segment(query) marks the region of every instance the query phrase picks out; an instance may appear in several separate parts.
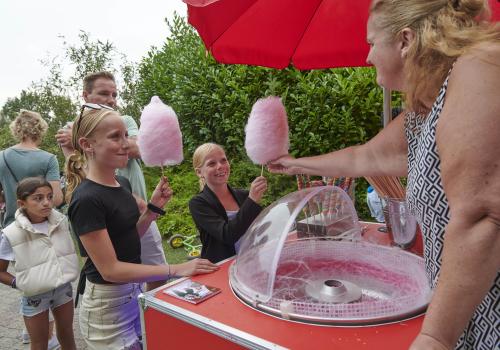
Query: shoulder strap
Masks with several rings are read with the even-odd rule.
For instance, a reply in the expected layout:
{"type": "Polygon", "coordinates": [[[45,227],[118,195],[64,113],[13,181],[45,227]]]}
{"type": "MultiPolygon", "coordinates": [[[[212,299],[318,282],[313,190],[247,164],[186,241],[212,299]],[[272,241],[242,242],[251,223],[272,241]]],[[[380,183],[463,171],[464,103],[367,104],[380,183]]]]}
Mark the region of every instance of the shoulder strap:
{"type": "Polygon", "coordinates": [[[16,183],[20,182],[19,181],[16,176],[15,176],[6,159],[5,155],[5,151],[2,152],[4,162],[8,169],[12,177],[15,179],[16,183]]]}

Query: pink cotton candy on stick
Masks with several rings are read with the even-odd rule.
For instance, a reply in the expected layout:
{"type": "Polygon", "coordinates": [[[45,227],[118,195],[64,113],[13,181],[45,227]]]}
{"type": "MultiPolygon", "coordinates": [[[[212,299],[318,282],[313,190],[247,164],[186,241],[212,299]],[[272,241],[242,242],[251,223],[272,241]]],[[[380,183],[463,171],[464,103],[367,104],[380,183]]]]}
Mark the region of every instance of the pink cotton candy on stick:
{"type": "Polygon", "coordinates": [[[263,165],[284,155],[288,154],[289,144],[288,127],[288,123],[286,111],[279,97],[273,96],[260,99],[253,105],[245,130],[246,133],[245,146],[247,154],[254,163],[263,165]]]}
{"type": "Polygon", "coordinates": [[[138,135],[138,146],[142,159],[147,166],[158,166],[173,165],[181,163],[183,159],[182,135],[180,129],[177,117],[173,109],[169,106],[164,104],[158,96],[153,96],[149,104],[145,106],[141,115],[141,124],[138,135]]]}

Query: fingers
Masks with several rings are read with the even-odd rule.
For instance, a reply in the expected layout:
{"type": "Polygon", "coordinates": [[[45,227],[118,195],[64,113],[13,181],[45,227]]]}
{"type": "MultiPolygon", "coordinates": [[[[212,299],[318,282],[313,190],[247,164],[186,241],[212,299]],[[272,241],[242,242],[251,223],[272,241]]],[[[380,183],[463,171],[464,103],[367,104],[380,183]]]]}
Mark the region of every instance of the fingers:
{"type": "Polygon", "coordinates": [[[194,265],[194,274],[202,274],[211,273],[219,269],[219,266],[212,263],[209,260],[205,259],[195,259],[191,261],[194,265]]]}

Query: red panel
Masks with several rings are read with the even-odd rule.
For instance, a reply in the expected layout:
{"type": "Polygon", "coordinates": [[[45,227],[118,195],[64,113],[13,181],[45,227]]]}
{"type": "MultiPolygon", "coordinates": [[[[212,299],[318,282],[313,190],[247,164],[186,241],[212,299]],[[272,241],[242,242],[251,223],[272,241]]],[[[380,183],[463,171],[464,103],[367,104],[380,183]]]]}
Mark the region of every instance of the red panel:
{"type": "Polygon", "coordinates": [[[366,41],[366,28],[371,0],[358,0],[356,1],[323,1],[319,7],[293,58],[294,65],[299,69],[331,68],[344,66],[366,66],[366,57],[368,53],[369,47],[366,41]]]}
{"type": "Polygon", "coordinates": [[[192,26],[196,28],[206,47],[210,48],[215,41],[257,0],[240,0],[236,1],[232,0],[221,0],[210,5],[203,7],[188,6],[188,21],[192,26]]]}
{"type": "Polygon", "coordinates": [[[159,311],[149,307],[145,312],[145,316],[147,349],[152,350],[179,349],[185,350],[196,349],[241,350],[243,348],[236,344],[177,319],[164,314],[159,311]]]}
{"type": "Polygon", "coordinates": [[[277,68],[284,68],[289,65],[290,59],[314,14],[321,0],[259,0],[242,15],[212,46],[212,53],[219,62],[226,63],[242,63],[277,68]]]}

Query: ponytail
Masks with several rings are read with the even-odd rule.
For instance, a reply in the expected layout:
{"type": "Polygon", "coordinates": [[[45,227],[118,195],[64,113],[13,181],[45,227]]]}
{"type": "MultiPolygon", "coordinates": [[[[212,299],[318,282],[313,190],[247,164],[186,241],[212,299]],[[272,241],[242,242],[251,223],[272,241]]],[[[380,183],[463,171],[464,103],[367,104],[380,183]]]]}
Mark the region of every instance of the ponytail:
{"type": "Polygon", "coordinates": [[[65,165],[66,177],[66,188],[65,199],[66,203],[70,203],[74,189],[86,178],[85,167],[87,166],[85,157],[80,150],[75,150],[68,158],[65,165]]]}

